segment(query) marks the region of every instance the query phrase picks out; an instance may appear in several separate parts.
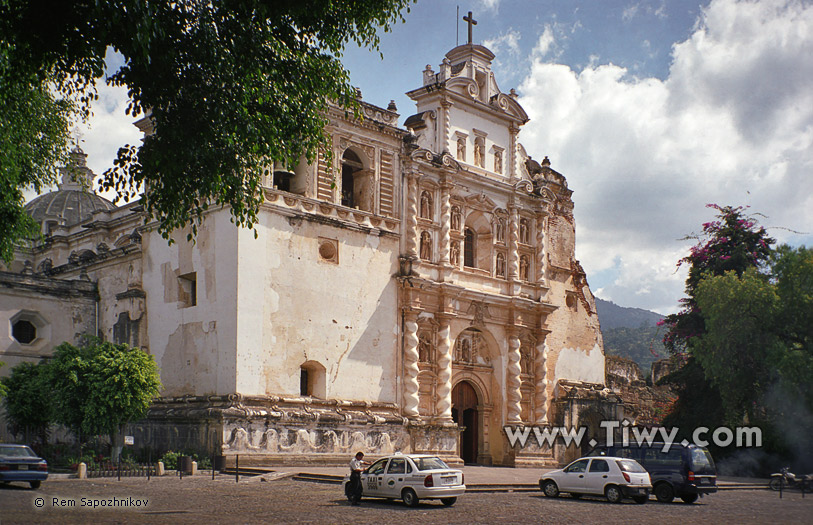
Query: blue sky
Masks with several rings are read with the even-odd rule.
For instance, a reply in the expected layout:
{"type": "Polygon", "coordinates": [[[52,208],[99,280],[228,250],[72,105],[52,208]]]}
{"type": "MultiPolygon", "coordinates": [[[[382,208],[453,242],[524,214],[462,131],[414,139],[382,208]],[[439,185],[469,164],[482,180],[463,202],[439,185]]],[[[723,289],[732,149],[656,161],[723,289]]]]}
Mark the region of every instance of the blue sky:
{"type": "MultiPolygon", "coordinates": [[[[810,1],[780,0],[641,1],[606,0],[587,2],[557,1],[479,0],[466,3],[420,0],[391,33],[381,35],[382,58],[366,50],[348,49],[343,60],[366,101],[384,107],[394,99],[403,122],[415,109],[404,93],[421,85],[421,72],[428,63],[436,70],[448,50],[467,39],[467,25],[456,14],[475,13],[474,42],[487,46],[497,55],[493,67],[501,90],[516,88],[531,121],[521,130],[520,141],[534,158],[550,157],[553,168],[565,175],[574,194],[578,255],[595,295],[621,304],[667,313],[677,310],[686,270],[676,271],[676,262],[686,254],[693,241],[681,240],[714,216],[706,204],[747,205],[782,243],[813,245],[813,25],[813,6],[810,1]]],[[[118,145],[138,141],[138,133],[124,114],[125,92],[102,86],[100,102],[82,143],[97,174],[109,167],[118,145]]]]}

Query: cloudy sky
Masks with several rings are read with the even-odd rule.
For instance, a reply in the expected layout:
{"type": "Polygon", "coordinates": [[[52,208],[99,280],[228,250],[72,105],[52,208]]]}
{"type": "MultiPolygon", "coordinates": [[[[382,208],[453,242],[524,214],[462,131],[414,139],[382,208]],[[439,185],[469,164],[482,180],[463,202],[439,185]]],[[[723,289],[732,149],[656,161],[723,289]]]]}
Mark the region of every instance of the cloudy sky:
{"type": "MultiPolygon", "coordinates": [[[[577,226],[577,253],[596,296],[621,304],[667,313],[676,311],[686,275],[675,267],[693,241],[681,240],[714,216],[706,203],[749,206],[774,237],[794,245],[813,245],[813,2],[776,0],[748,1],[617,0],[587,1],[472,0],[465,2],[419,0],[395,31],[382,36],[383,61],[377,54],[350,48],[343,59],[366,101],[382,106],[394,99],[404,120],[415,108],[403,93],[420,86],[425,65],[437,67],[448,50],[467,39],[466,23],[457,23],[457,13],[475,12],[474,40],[496,53],[494,68],[502,92],[515,87],[531,120],[521,131],[521,142],[534,158],[550,157],[553,168],[565,175],[574,194],[577,226]]],[[[81,138],[91,166],[98,174],[110,166],[118,145],[138,141],[138,133],[124,114],[125,92],[104,87],[91,126],[81,138]]]]}

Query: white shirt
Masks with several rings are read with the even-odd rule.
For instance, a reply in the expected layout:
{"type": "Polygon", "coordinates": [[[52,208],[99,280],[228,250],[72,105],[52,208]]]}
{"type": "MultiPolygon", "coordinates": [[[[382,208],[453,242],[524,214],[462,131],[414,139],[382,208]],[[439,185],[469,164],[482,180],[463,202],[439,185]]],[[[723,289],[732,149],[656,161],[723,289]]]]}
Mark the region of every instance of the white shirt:
{"type": "Polygon", "coordinates": [[[350,467],[351,471],[362,470],[364,469],[363,465],[363,461],[358,459],[354,457],[350,462],[350,467]]]}

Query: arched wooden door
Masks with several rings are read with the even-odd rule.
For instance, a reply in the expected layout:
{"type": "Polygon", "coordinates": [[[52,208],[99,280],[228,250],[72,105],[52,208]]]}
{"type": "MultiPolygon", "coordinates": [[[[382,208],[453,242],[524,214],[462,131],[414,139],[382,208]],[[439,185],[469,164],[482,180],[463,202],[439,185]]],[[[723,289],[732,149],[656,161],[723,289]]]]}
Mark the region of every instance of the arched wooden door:
{"type": "Polygon", "coordinates": [[[462,381],[454,387],[452,394],[452,416],[454,421],[464,429],[461,433],[460,453],[461,457],[465,463],[476,463],[478,454],[479,429],[478,424],[479,417],[477,408],[479,403],[477,394],[473,386],[468,381],[462,381]]]}

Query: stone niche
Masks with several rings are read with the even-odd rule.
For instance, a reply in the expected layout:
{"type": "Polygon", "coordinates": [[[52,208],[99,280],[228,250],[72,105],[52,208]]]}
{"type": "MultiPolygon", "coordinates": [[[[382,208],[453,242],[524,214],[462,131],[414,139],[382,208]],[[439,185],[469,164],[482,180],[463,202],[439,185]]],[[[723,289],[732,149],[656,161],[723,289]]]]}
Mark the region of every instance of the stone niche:
{"type": "Polygon", "coordinates": [[[299,464],[345,465],[356,452],[361,451],[371,458],[399,452],[437,454],[449,463],[460,464],[457,425],[414,423],[402,417],[397,406],[391,403],[359,402],[292,397],[261,396],[249,397],[234,394],[229,396],[185,397],[160,400],[153,405],[146,419],[130,426],[129,431],[135,436],[136,448],[149,446],[158,453],[169,450],[180,451],[197,451],[200,455],[226,455],[226,465],[233,465],[237,455],[242,466],[299,464]]]}

